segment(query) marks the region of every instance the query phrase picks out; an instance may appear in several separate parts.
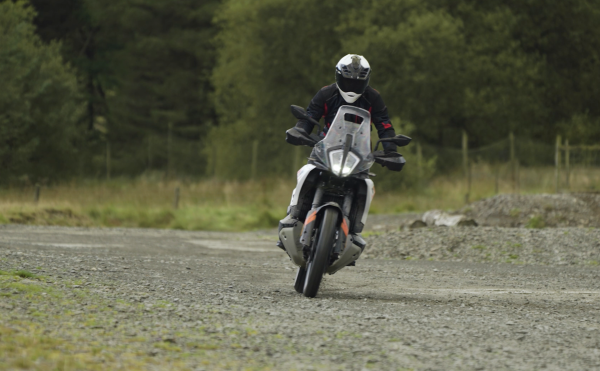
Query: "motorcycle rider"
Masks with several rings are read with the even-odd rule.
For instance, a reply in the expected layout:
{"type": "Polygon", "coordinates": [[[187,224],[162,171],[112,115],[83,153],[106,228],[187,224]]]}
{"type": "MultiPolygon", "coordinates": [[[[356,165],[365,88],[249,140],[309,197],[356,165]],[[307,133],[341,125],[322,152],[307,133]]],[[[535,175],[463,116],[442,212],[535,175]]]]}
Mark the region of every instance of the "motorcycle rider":
{"type": "MultiPolygon", "coordinates": [[[[370,112],[372,122],[377,130],[379,138],[390,138],[396,135],[388,114],[387,109],[379,92],[369,85],[371,70],[369,63],[362,55],[348,54],[339,60],[335,68],[336,83],[324,87],[313,97],[307,110],[308,115],[317,121],[324,117],[325,124],[322,132],[318,134],[320,138],[324,138],[340,107],[344,105],[348,105],[364,109],[370,112]]],[[[307,135],[311,133],[315,125],[307,120],[299,120],[296,124],[296,129],[306,132],[307,135]]],[[[294,205],[290,205],[287,210],[288,216],[280,222],[279,231],[283,225],[293,224],[296,220],[290,212],[294,205]]],[[[397,148],[393,142],[382,142],[385,153],[396,152],[397,148]]],[[[354,229],[354,236],[359,236],[363,226],[354,229]]],[[[299,192],[303,184],[299,183],[293,193],[292,200],[295,192],[299,192]]],[[[276,245],[285,250],[280,240],[276,245]]],[[[310,155],[309,164],[314,156],[310,155]]],[[[368,213],[368,208],[363,212],[368,213]]]]}
{"type": "MultiPolygon", "coordinates": [[[[343,105],[355,106],[370,111],[372,121],[378,132],[379,138],[389,138],[395,136],[395,132],[388,115],[387,109],[378,91],[369,86],[371,71],[368,61],[362,56],[348,54],[337,63],[335,75],[336,83],[324,87],[313,97],[306,112],[314,119],[318,121],[323,117],[325,121],[323,133],[319,133],[321,137],[325,136],[339,108],[343,105]]],[[[305,131],[310,135],[315,125],[306,120],[299,120],[295,127],[305,131]]],[[[384,152],[396,152],[396,144],[389,142],[383,142],[384,152]]]]}

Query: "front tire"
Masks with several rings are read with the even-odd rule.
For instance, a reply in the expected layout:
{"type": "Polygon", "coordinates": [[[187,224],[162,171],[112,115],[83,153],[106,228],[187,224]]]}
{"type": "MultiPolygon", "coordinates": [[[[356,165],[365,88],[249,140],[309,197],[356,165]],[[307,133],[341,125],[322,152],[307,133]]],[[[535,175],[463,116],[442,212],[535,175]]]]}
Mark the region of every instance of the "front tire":
{"type": "Polygon", "coordinates": [[[304,297],[315,297],[317,293],[324,274],[329,264],[329,257],[334,243],[339,211],[334,208],[327,208],[324,213],[319,230],[319,234],[313,254],[307,265],[306,279],[303,290],[304,297]]]}

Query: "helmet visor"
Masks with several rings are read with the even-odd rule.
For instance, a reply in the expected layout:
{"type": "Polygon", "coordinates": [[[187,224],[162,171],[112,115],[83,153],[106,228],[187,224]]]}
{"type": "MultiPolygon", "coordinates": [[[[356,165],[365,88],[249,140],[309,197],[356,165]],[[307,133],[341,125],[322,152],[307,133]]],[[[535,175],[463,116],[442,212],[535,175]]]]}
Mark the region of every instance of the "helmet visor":
{"type": "Polygon", "coordinates": [[[340,74],[336,72],[336,81],[338,86],[343,92],[348,93],[363,94],[365,91],[369,83],[369,78],[365,79],[357,79],[345,78],[340,74]]]}

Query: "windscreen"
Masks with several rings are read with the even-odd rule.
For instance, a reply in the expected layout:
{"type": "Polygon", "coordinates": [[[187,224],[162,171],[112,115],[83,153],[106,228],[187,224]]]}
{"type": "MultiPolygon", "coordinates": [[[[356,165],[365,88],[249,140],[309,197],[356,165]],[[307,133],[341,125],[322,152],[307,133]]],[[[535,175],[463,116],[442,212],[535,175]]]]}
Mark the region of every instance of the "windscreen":
{"type": "Polygon", "coordinates": [[[374,162],[371,153],[370,129],[371,117],[368,111],[356,107],[348,106],[342,106],[338,111],[329,129],[325,138],[315,146],[316,154],[323,163],[332,169],[333,172],[341,176],[345,176],[362,171],[370,168],[374,162]],[[341,164],[344,149],[348,138],[351,142],[349,146],[350,152],[346,157],[346,162],[341,164]]]}

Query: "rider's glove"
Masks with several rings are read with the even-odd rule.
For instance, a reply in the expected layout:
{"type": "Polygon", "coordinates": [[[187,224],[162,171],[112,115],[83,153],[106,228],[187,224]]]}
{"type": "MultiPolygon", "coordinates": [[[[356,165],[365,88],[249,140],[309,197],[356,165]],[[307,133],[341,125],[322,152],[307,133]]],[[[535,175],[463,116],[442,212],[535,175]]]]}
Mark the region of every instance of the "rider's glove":
{"type": "Polygon", "coordinates": [[[314,125],[305,120],[299,120],[294,127],[302,129],[308,134],[309,134],[312,132],[313,128],[314,125]]]}
{"type": "Polygon", "coordinates": [[[392,153],[397,152],[397,147],[395,144],[391,143],[387,142],[389,143],[382,143],[384,147],[384,153],[392,153]]]}

